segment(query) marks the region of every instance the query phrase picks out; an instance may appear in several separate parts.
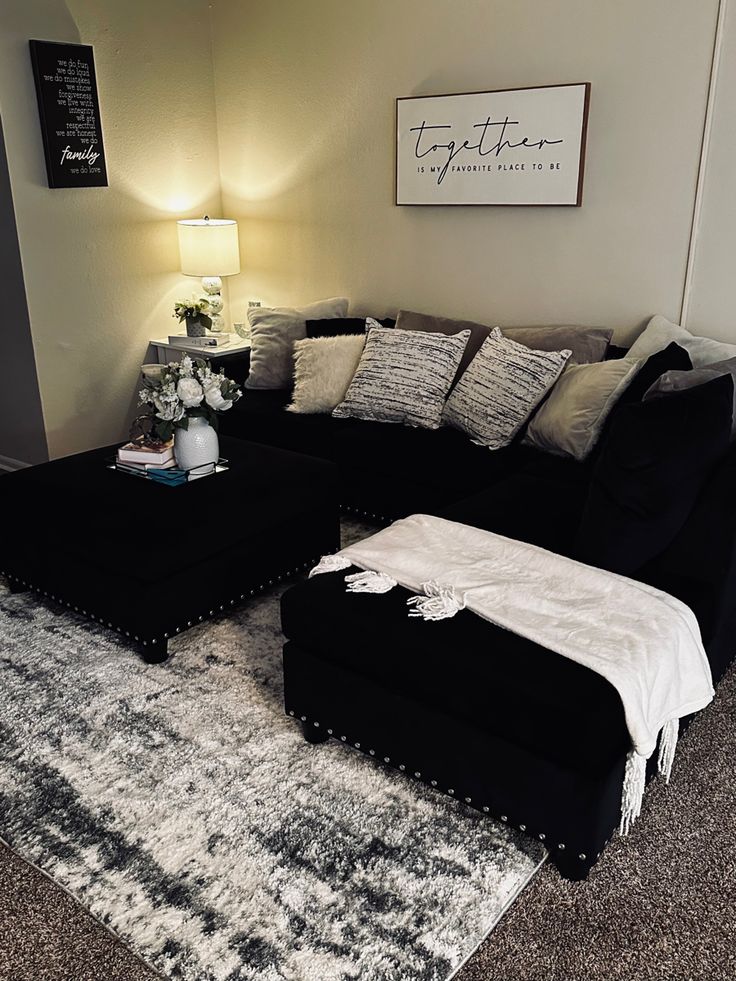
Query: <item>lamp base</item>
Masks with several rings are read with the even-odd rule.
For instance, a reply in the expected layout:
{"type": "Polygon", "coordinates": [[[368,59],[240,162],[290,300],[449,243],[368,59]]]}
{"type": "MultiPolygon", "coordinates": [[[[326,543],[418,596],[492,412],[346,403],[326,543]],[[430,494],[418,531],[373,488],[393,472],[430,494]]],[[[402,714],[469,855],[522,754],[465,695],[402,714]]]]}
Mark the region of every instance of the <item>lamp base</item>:
{"type": "Polygon", "coordinates": [[[223,332],[225,329],[225,322],[221,313],[224,305],[224,302],[221,295],[222,281],[221,277],[202,277],[202,288],[205,294],[210,307],[210,315],[212,323],[210,329],[213,332],[223,332]]]}

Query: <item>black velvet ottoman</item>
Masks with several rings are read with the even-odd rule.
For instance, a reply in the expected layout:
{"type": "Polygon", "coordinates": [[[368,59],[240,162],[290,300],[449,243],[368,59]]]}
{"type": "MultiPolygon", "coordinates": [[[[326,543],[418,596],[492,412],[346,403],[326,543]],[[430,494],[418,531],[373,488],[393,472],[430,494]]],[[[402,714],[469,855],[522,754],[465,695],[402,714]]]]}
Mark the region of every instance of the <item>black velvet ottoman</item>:
{"type": "Polygon", "coordinates": [[[0,569],[14,591],[33,590],[129,637],[151,662],[166,659],[168,640],[195,624],[223,612],[275,582],[308,567],[323,554],[339,548],[339,516],[336,466],[326,461],[236,439],[221,438],[221,453],[231,469],[174,488],[108,468],[105,463],[114,456],[115,447],[105,447],[6,475],[0,481],[0,502],[4,525],[0,554],[0,569]]]}
{"type": "Polygon", "coordinates": [[[407,616],[408,591],[399,586],[382,595],[345,592],[345,575],[358,569],[321,574],[292,586],[282,597],[282,627],[287,640],[283,653],[285,710],[301,724],[305,738],[312,744],[336,737],[385,764],[544,842],[560,872],[571,880],[585,877],[618,825],[625,761],[630,742],[621,701],[615,689],[601,675],[465,610],[446,620],[431,622],[407,616]]]}

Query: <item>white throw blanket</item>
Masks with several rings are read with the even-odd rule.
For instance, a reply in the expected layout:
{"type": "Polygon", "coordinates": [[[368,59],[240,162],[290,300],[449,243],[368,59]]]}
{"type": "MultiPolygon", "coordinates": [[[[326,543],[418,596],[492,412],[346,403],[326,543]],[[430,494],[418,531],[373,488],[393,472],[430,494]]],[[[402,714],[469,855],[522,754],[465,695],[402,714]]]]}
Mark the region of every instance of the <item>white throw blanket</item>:
{"type": "Polygon", "coordinates": [[[410,614],[431,620],[442,619],[466,608],[495,624],[527,638],[602,675],[616,688],[621,698],[632,745],[627,761],[622,800],[621,832],[625,834],[641,810],[647,760],[654,751],[661,731],[659,769],[668,780],[676,746],[679,718],[704,708],[714,696],[710,669],[694,613],[679,600],[648,585],[583,564],[532,545],[433,516],[413,515],[334,555],[325,557],[311,574],[354,566],[367,571],[346,577],[352,592],[384,593],[398,583],[417,594],[409,600],[410,614]]]}

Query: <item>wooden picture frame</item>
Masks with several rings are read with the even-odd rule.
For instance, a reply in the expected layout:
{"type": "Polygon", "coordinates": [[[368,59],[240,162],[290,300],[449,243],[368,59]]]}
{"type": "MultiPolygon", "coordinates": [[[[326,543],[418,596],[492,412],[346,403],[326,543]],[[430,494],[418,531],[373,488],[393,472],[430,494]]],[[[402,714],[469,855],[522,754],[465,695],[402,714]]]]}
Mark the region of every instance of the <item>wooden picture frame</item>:
{"type": "Polygon", "coordinates": [[[396,99],[395,204],[403,206],[445,205],[456,206],[581,206],[591,83],[584,82],[442,95],[400,97],[396,99]]]}

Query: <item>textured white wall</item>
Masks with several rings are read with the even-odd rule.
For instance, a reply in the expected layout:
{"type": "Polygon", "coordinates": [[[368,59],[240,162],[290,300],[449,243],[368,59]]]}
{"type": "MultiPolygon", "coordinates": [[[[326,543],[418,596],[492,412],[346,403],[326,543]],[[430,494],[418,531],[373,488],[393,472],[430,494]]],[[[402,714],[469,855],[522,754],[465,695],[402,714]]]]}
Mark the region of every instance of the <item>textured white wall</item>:
{"type": "MultiPolygon", "coordinates": [[[[243,319],[248,298],[287,304],[345,292],[356,310],[380,312],[402,306],[502,323],[570,321],[612,324],[625,342],[654,311],[677,319],[681,300],[718,0],[560,0],[552,5],[533,0],[269,0],[3,0],[0,9],[0,98],[42,403],[52,456],[122,438],[132,409],[138,369],[150,337],[168,332],[172,300],[195,285],[178,274],[175,218],[207,212],[239,218],[244,272],[229,281],[232,318],[243,319]],[[398,208],[393,204],[394,98],[404,95],[550,83],[585,80],[593,82],[584,202],[582,209],[398,208]],[[33,37],[94,44],[110,183],[107,189],[48,190],[27,43],[33,37]]],[[[730,106],[736,93],[736,22],[729,18],[693,286],[690,325],[697,331],[736,340],[731,308],[731,258],[736,247],[730,106]]]]}
{"type": "Polygon", "coordinates": [[[507,324],[572,321],[615,325],[623,341],[654,311],[675,318],[679,313],[718,0],[558,0],[554,4],[530,0],[312,0],[308,3],[217,0],[213,6],[213,33],[224,211],[242,222],[243,274],[229,284],[234,315],[242,318],[250,296],[272,303],[300,302],[334,294],[350,295],[355,306],[377,312],[401,306],[507,324]],[[583,208],[398,208],[393,205],[394,97],[567,82],[593,82],[583,208]]]}
{"type": "Polygon", "coordinates": [[[193,282],[178,275],[177,217],[220,211],[218,164],[207,0],[2,0],[0,43],[0,99],[40,388],[50,453],[54,457],[123,438],[132,407],[138,374],[150,337],[166,334],[175,322],[169,318],[175,295],[191,293],[193,282]],[[30,37],[94,44],[101,113],[110,184],[109,188],[48,189],[27,41],[30,37]]]}

